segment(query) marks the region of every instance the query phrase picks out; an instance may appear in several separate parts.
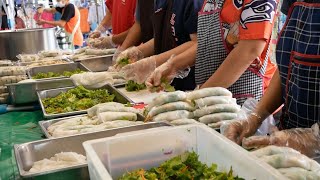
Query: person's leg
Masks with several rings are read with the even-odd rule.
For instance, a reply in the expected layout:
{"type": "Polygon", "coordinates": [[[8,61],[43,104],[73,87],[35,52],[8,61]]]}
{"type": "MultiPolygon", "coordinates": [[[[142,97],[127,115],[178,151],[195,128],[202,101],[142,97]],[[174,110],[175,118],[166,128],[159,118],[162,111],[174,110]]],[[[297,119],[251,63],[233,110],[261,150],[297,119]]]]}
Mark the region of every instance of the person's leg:
{"type": "Polygon", "coordinates": [[[76,45],[75,44],[74,49],[77,49],[82,48],[80,46],[76,45]]]}

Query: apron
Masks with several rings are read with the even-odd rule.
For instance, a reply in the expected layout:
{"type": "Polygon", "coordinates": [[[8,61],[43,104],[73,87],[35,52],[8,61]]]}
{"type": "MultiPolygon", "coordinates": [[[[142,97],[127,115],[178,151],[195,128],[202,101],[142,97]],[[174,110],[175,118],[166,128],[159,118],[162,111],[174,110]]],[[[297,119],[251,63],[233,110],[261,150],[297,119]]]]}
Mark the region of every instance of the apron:
{"type": "MultiPolygon", "coordinates": [[[[73,29],[71,34],[66,31],[65,31],[66,33],[69,37],[69,41],[70,41],[72,46],[71,47],[72,51],[73,51],[75,47],[74,44],[74,37],[77,30],[80,26],[80,13],[78,9],[78,8],[75,7],[74,10],[75,8],[75,17],[78,17],[78,19],[76,23],[74,28],[73,29]]],[[[64,13],[64,10],[63,11],[64,13]]]]}
{"type": "Polygon", "coordinates": [[[296,2],[291,8],[288,14],[286,23],[281,32],[279,38],[276,51],[276,57],[281,79],[282,98],[284,103],[283,113],[280,122],[280,129],[301,128],[310,128],[314,123],[319,122],[320,118],[320,30],[320,3],[314,3],[296,2]]]}
{"type": "MultiPolygon", "coordinates": [[[[200,85],[206,82],[214,73],[228,56],[228,52],[224,38],[222,27],[222,23],[220,17],[220,13],[224,4],[224,0],[205,0],[202,9],[199,13],[198,20],[198,47],[195,66],[195,74],[196,84],[200,85]]],[[[258,100],[262,97],[263,93],[263,76],[265,75],[266,69],[268,62],[268,56],[266,56],[263,64],[257,67],[250,66],[236,82],[232,86],[228,88],[233,94],[236,99],[238,104],[242,105],[247,98],[252,97],[258,100]]]]}
{"type": "MultiPolygon", "coordinates": [[[[154,41],[155,53],[156,55],[170,50],[176,47],[177,47],[176,41],[172,35],[172,27],[170,22],[172,15],[173,4],[173,0],[167,0],[166,3],[167,3],[165,7],[161,11],[155,12],[154,17],[153,25],[154,29],[154,41]]],[[[189,90],[194,90],[196,86],[194,76],[194,66],[190,71],[189,75],[185,78],[183,79],[175,78],[171,84],[176,90],[180,90],[184,91],[189,90]]]]}
{"type": "Polygon", "coordinates": [[[154,0],[138,0],[139,5],[140,9],[140,19],[141,35],[142,33],[141,40],[144,44],[145,43],[152,39],[154,35],[153,28],[152,20],[154,12],[154,0]]]}

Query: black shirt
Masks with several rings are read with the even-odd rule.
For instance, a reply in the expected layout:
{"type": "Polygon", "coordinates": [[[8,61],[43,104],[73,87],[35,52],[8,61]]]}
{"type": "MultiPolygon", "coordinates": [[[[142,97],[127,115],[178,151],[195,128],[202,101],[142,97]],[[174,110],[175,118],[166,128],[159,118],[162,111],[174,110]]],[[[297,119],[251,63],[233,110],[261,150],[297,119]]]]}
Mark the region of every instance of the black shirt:
{"type": "Polygon", "coordinates": [[[60,12],[62,15],[61,20],[63,20],[67,22],[72,18],[75,16],[75,8],[73,4],[70,3],[68,4],[64,7],[63,8],[57,7],[56,6],[56,11],[60,12]],[[64,13],[62,12],[64,9],[64,13]]]}
{"type": "Polygon", "coordinates": [[[2,15],[2,19],[1,30],[4,30],[9,29],[8,21],[7,16],[8,15],[2,15]]]}

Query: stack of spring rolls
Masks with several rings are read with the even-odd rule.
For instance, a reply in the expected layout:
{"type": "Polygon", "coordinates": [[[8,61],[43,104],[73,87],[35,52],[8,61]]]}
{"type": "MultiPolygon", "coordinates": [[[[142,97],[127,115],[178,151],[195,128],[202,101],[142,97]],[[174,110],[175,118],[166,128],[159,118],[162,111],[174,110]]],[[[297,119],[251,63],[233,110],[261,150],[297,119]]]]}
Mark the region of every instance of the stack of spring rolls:
{"type": "Polygon", "coordinates": [[[87,110],[88,116],[83,116],[75,117],[57,122],[48,127],[47,129],[49,133],[53,137],[61,137],[73,135],[77,134],[94,132],[114,128],[118,128],[127,126],[143,124],[143,121],[138,121],[138,116],[137,114],[141,112],[136,109],[131,107],[127,107],[122,104],[114,102],[110,102],[108,103],[104,103],[96,105],[91,108],[87,110]]]}

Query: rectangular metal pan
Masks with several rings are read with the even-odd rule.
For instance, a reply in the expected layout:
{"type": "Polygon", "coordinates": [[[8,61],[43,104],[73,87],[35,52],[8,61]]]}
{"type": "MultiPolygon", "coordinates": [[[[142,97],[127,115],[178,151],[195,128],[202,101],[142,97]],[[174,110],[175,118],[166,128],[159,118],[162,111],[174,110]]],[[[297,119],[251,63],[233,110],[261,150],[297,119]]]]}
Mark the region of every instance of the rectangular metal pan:
{"type": "Polygon", "coordinates": [[[85,151],[82,145],[83,142],[90,140],[114,136],[120,133],[124,133],[128,132],[161,127],[170,125],[164,123],[148,123],[146,124],[115,129],[114,129],[87,134],[78,135],[60,138],[35,141],[18,145],[14,145],[14,152],[19,172],[22,178],[43,179],[49,180],[52,179],[61,179],[76,180],[89,179],[88,169],[86,164],[53,170],[39,173],[30,173],[28,172],[31,168],[35,162],[41,160],[45,158],[49,158],[60,152],[75,152],[79,154],[86,155],[85,151]]]}
{"type": "MultiPolygon", "coordinates": [[[[84,117],[88,115],[77,115],[79,116],[74,116],[61,118],[49,120],[40,121],[38,122],[41,129],[44,134],[47,138],[55,138],[51,136],[47,130],[49,126],[58,122],[61,121],[77,117],[84,117]]],[[[140,121],[144,121],[145,118],[140,114],[138,114],[138,119],[136,120],[140,121]]],[[[89,134],[87,133],[81,133],[84,134],[89,134]]],[[[90,133],[92,133],[91,131],[90,133]]]]}
{"type": "MultiPolygon", "coordinates": [[[[74,71],[77,69],[79,69],[83,71],[90,71],[89,69],[82,64],[80,63],[72,63],[68,64],[64,64],[52,65],[48,66],[36,67],[30,68],[27,72],[28,78],[31,79],[33,79],[31,78],[39,73],[46,73],[50,72],[57,73],[62,73],[65,71],[74,71]]],[[[56,79],[67,78],[69,77],[60,76],[62,77],[49,78],[37,79],[37,81],[40,81],[50,79],[56,79]]]]}
{"type": "Polygon", "coordinates": [[[52,89],[67,87],[74,87],[74,84],[72,80],[68,78],[64,78],[66,79],[54,79],[39,81],[32,82],[20,83],[9,84],[7,85],[9,94],[9,100],[10,104],[18,105],[21,104],[33,103],[38,101],[37,91],[47,90],[52,89]]]}
{"type": "MultiPolygon", "coordinates": [[[[69,87],[67,88],[62,88],[47,90],[41,91],[37,91],[37,95],[45,118],[50,119],[54,118],[70,116],[72,115],[85,114],[87,110],[69,112],[65,113],[53,114],[47,114],[43,105],[42,100],[46,98],[50,98],[55,97],[61,93],[69,90],[74,88],[76,87],[69,87]]],[[[108,92],[115,95],[115,102],[124,103],[122,104],[131,103],[133,102],[130,99],[115,88],[109,84],[97,89],[103,89],[108,90],[108,92]]]]}
{"type": "Polygon", "coordinates": [[[100,56],[94,57],[83,59],[75,60],[76,62],[80,62],[90,70],[93,72],[96,72],[107,71],[110,66],[112,66],[112,61],[113,55],[107,55],[105,56],[100,56]]]}

